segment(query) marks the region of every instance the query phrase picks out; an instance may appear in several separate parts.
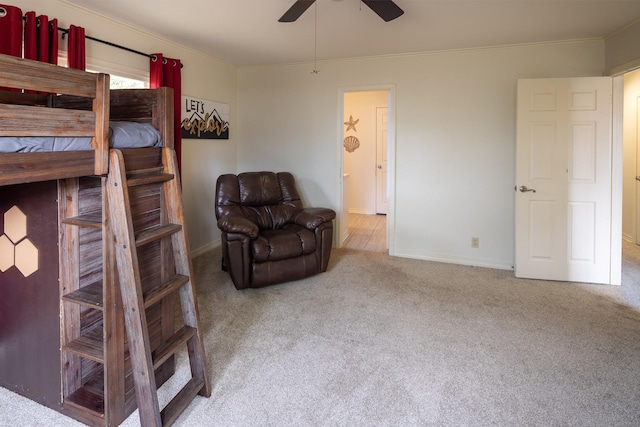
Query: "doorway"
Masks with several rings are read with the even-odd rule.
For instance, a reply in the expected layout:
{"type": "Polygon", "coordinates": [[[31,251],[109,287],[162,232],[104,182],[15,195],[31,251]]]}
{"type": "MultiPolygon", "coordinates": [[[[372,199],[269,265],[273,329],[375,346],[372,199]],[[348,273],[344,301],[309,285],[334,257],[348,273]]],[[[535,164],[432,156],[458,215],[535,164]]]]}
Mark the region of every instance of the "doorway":
{"type": "Polygon", "coordinates": [[[373,88],[344,89],[340,91],[341,108],[339,117],[340,121],[341,158],[343,175],[342,184],[342,206],[339,223],[339,247],[345,246],[357,249],[385,251],[389,248],[393,199],[390,189],[393,178],[392,161],[394,139],[393,134],[392,87],[375,87],[373,88]]]}
{"type": "Polygon", "coordinates": [[[386,239],[386,215],[372,215],[353,213],[348,213],[348,225],[349,233],[343,245],[344,248],[362,250],[372,252],[387,252],[386,239]]]}
{"type": "Polygon", "coordinates": [[[640,135],[638,128],[640,117],[640,69],[624,74],[624,83],[623,130],[623,183],[622,196],[623,200],[622,217],[623,240],[636,244],[640,244],[640,182],[636,178],[640,173],[640,135]]]}
{"type": "Polygon", "coordinates": [[[640,174],[640,69],[624,73],[622,117],[622,208],[622,255],[621,294],[625,301],[635,307],[640,309],[640,183],[637,179],[640,174]]]}

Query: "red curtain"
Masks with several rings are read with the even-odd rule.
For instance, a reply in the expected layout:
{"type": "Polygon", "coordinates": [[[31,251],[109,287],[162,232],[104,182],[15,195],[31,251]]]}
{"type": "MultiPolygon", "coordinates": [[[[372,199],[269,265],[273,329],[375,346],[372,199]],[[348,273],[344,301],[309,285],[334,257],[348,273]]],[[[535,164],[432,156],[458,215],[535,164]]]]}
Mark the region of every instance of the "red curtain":
{"type": "Polygon", "coordinates": [[[68,31],[68,67],[81,70],[86,70],[85,38],[85,29],[71,24],[68,31]]]}
{"type": "Polygon", "coordinates": [[[173,88],[174,92],[174,147],[178,163],[179,172],[181,169],[181,77],[181,63],[179,59],[167,58],[159,53],[150,55],[150,88],[168,87],[173,88]]]}
{"type": "MultiPolygon", "coordinates": [[[[24,32],[23,28],[23,18],[21,9],[14,6],[0,4],[0,53],[54,64],[58,64],[59,39],[58,34],[58,19],[49,20],[46,15],[36,16],[35,12],[26,12],[24,19],[24,32]],[[24,55],[21,49],[24,41],[24,55]]],[[[84,28],[71,25],[68,32],[69,36],[68,61],[69,67],[84,70],[86,66],[85,51],[85,32],[84,28]]]]}
{"type": "Polygon", "coordinates": [[[22,11],[17,7],[8,5],[0,4],[0,53],[13,56],[22,57],[22,33],[23,28],[22,11]]]}
{"type": "Polygon", "coordinates": [[[24,58],[54,64],[58,64],[58,24],[57,19],[49,20],[46,15],[36,16],[35,12],[26,12],[25,17],[24,46],[24,58]]]}

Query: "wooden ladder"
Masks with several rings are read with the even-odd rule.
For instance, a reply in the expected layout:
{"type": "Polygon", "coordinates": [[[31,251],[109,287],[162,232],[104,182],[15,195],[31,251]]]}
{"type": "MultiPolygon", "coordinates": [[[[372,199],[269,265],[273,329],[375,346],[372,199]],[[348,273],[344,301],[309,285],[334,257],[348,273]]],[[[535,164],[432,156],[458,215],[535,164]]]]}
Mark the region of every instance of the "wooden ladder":
{"type": "Polygon", "coordinates": [[[183,215],[180,187],[175,150],[163,147],[161,165],[153,168],[136,169],[136,161],[132,161],[129,169],[125,166],[126,150],[111,150],[107,189],[117,265],[135,390],[141,425],[148,426],[171,425],[197,395],[210,396],[210,390],[194,285],[192,279],[192,268],[183,215]],[[146,308],[177,292],[179,293],[182,318],[182,327],[152,353],[148,325],[145,312],[146,308]],[[154,369],[185,347],[187,347],[192,377],[160,412],[154,369]],[[160,256],[172,256],[175,268],[151,286],[142,282],[137,249],[156,241],[161,241],[160,256]],[[159,187],[160,207],[160,223],[141,227],[135,226],[130,203],[145,203],[134,196],[136,188],[147,187],[159,187]]]}

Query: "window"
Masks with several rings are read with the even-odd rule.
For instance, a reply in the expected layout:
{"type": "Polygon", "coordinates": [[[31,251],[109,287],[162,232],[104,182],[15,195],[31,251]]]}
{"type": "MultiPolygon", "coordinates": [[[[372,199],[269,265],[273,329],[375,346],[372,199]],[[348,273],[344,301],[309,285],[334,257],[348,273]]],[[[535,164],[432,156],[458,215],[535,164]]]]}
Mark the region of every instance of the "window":
{"type": "MultiPolygon", "coordinates": [[[[110,74],[110,89],[124,89],[149,88],[149,82],[148,59],[144,59],[133,61],[122,62],[100,60],[95,58],[87,57],[86,59],[87,71],[92,72],[100,72],[110,74]]],[[[58,60],[58,65],[63,66],[67,65],[67,51],[59,51],[58,60]]]]}
{"type": "Polygon", "coordinates": [[[141,80],[117,76],[112,74],[110,77],[110,89],[124,89],[143,88],[148,88],[148,83],[141,80]]]}

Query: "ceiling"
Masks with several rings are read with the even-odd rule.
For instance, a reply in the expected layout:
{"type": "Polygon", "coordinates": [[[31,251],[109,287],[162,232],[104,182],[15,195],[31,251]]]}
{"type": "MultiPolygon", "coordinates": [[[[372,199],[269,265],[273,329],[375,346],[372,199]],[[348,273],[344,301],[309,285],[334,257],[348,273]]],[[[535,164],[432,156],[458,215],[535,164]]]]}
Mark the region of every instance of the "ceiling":
{"type": "Polygon", "coordinates": [[[93,11],[237,66],[249,66],[430,51],[587,38],[605,37],[640,18],[640,0],[394,0],[406,12],[396,20],[386,23],[359,0],[319,0],[294,23],[281,23],[277,21],[295,0],[150,0],[65,0],[70,3],[93,11]]]}

